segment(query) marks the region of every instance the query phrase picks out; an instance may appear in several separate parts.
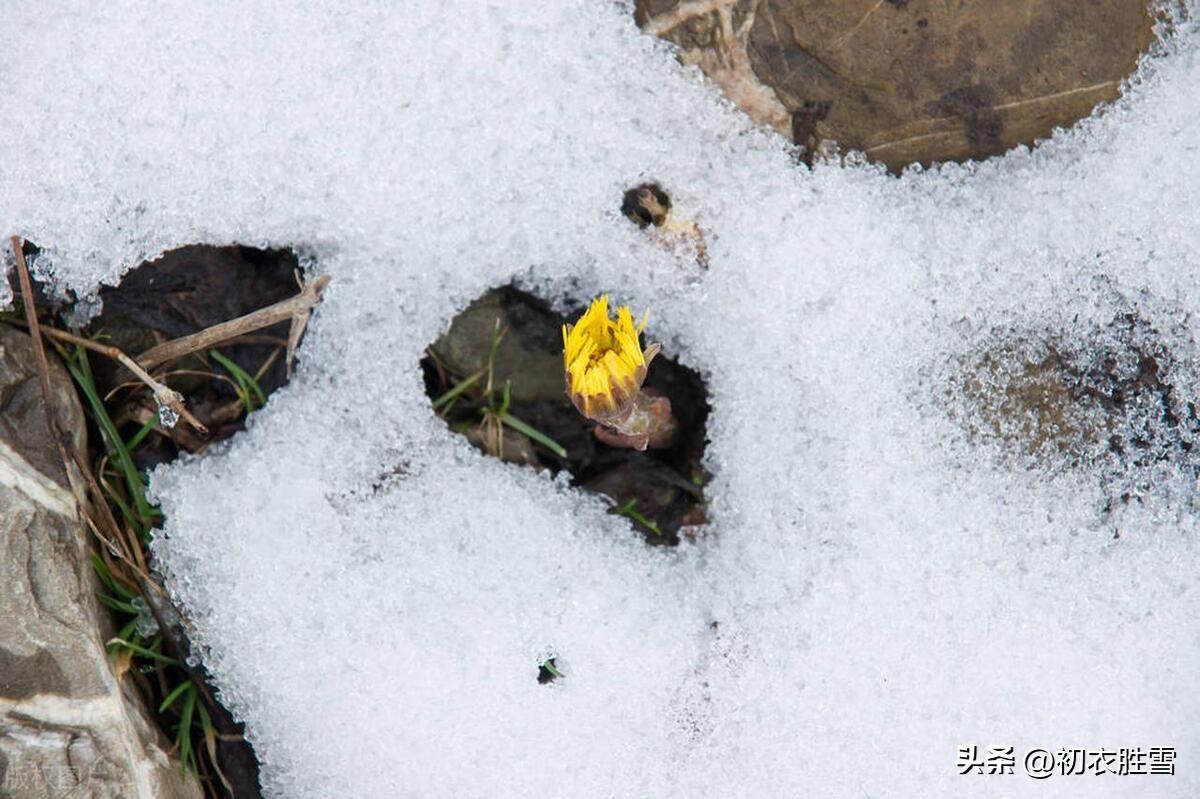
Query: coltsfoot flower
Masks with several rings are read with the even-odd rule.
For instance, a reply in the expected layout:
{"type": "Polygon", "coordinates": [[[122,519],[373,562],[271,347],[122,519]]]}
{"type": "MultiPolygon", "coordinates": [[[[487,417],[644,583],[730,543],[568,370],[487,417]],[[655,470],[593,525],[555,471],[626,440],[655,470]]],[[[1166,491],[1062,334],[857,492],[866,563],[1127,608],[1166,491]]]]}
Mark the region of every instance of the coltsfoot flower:
{"type": "Polygon", "coordinates": [[[649,446],[667,446],[677,426],[671,412],[668,398],[650,396],[641,389],[650,363],[660,350],[658,343],[643,349],[639,339],[646,320],[635,326],[630,309],[626,305],[618,308],[616,321],[610,318],[607,295],[594,300],[575,325],[563,325],[565,375],[567,394],[582,415],[597,423],[596,436],[607,444],[644,450],[649,446]]]}
{"type": "Polygon", "coordinates": [[[587,418],[603,423],[626,415],[644,381],[649,363],[659,350],[658,345],[652,345],[644,352],[638,339],[646,320],[635,327],[630,308],[619,307],[615,323],[609,316],[607,295],[596,298],[576,324],[563,326],[564,358],[568,394],[577,409],[587,418]]]}

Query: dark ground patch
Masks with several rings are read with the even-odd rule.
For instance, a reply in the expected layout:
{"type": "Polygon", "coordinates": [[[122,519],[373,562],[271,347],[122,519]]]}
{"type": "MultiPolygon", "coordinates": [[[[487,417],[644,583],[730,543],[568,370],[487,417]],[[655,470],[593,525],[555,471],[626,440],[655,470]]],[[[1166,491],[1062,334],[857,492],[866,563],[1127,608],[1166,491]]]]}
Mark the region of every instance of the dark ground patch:
{"type": "MultiPolygon", "coordinates": [[[[703,488],[709,477],[700,466],[706,442],[706,421],[710,410],[705,386],[698,373],[661,354],[651,363],[645,385],[669,398],[681,430],[671,447],[643,452],[610,447],[597,440],[592,432],[594,424],[581,416],[565,394],[561,325],[578,318],[583,305],[564,316],[555,313],[545,301],[509,285],[489,292],[456,317],[447,333],[431,346],[421,363],[429,396],[436,400],[468,377],[485,369],[497,319],[506,332],[495,354],[494,386],[511,385],[510,413],[556,441],[567,451],[565,458],[523,436],[506,430],[504,458],[555,473],[566,469],[577,486],[606,495],[613,501],[614,511],[629,517],[650,543],[676,545],[682,535],[693,534],[705,520],[703,488]]],[[[486,451],[478,430],[485,403],[477,383],[443,415],[451,428],[466,435],[486,451]]]]}

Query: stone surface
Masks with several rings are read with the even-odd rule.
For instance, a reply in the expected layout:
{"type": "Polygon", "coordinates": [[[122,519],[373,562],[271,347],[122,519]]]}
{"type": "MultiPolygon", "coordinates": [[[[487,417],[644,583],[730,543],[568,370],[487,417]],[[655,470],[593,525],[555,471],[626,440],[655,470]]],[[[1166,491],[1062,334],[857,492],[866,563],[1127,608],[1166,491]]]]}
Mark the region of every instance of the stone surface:
{"type": "MultiPolygon", "coordinates": [[[[101,635],[106,621],[96,598],[97,585],[89,560],[88,543],[43,413],[32,344],[26,333],[0,324],[0,649],[0,796],[24,799],[75,796],[98,797],[200,797],[200,788],[193,779],[183,777],[132,688],[124,686],[111,670],[101,635]]],[[[69,376],[58,362],[52,362],[52,382],[64,430],[74,432],[73,446],[83,446],[85,421],[69,376]]]]}
{"type": "Polygon", "coordinates": [[[842,150],[859,150],[896,171],[911,163],[984,158],[1049,136],[1055,127],[1065,127],[1090,114],[1097,104],[1113,100],[1154,36],[1145,0],[1115,0],[1103,3],[1074,0],[1017,0],[1001,3],[950,3],[916,0],[636,0],[636,18],[645,30],[678,44],[683,62],[699,65],[730,98],[759,123],[770,125],[811,151],[823,141],[835,141],[842,150]]]}
{"type": "Polygon", "coordinates": [[[510,379],[512,400],[521,402],[558,401],[564,397],[564,369],[561,356],[562,342],[558,318],[546,307],[515,301],[512,289],[502,288],[490,291],[472,304],[454,319],[449,330],[430,347],[437,359],[456,375],[463,378],[485,369],[497,320],[506,332],[497,349],[494,364],[494,384],[501,387],[510,379]]]}

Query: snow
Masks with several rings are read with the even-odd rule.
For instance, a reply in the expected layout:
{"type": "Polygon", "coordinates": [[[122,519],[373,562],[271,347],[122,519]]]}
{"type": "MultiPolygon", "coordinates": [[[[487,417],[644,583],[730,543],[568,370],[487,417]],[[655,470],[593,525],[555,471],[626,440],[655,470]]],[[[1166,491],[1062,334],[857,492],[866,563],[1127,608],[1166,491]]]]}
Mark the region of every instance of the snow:
{"type": "MultiPolygon", "coordinates": [[[[1072,352],[1125,347],[1112,322],[1133,311],[1168,352],[1160,366],[1182,397],[1196,397],[1200,243],[1200,30],[1182,11],[1176,36],[1143,66],[1118,103],[1032,151],[892,178],[858,161],[797,168],[780,138],[756,129],[659,43],[638,33],[624,4],[586,0],[457,3],[276,5],[6,3],[0,14],[6,117],[0,128],[0,225],[45,247],[35,269],[85,296],[146,257],[192,242],[290,245],[332,280],[303,345],[298,375],[220,452],[159,469],[152,479],[169,521],[154,550],[221,687],[263,760],[265,791],[272,796],[1187,796],[1200,794],[1200,595],[1197,591],[1196,464],[1185,450],[1152,465],[1029,454],[1010,441],[964,432],[975,410],[958,386],[967,362],[1031,339],[1072,352]],[[648,334],[705,375],[712,394],[710,527],[705,541],[667,552],[648,547],[594,496],[479,454],[432,416],[417,364],[424,348],[474,296],[512,279],[557,301],[605,292],[652,313],[648,334]],[[957,775],[957,746],[1177,748],[1177,775],[1093,776],[957,775]],[[617,212],[624,189],[657,179],[708,232],[711,269],[701,275],[656,246],[617,212]],[[567,677],[539,686],[537,665],[554,654],[567,677]]],[[[1143,407],[1157,441],[1180,435],[1143,407]]]]}

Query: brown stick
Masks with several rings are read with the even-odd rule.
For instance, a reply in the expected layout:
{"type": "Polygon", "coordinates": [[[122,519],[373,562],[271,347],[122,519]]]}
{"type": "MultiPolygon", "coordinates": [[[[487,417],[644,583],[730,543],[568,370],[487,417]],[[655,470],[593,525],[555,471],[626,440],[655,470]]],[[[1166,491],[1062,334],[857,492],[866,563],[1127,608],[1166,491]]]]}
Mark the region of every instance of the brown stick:
{"type": "Polygon", "coordinates": [[[41,339],[40,326],[34,301],[31,282],[23,251],[23,243],[19,236],[13,235],[11,241],[16,261],[16,266],[26,321],[29,328],[38,362],[38,373],[40,386],[44,400],[44,408],[49,429],[63,452],[65,467],[66,457],[65,447],[58,435],[60,429],[55,411],[44,344],[41,339]]]}
{"type": "Polygon", "coordinates": [[[330,280],[329,275],[321,275],[303,283],[301,291],[295,296],[237,318],[216,325],[199,332],[156,345],[137,356],[137,361],[145,370],[151,370],[160,365],[198,351],[203,350],[253,331],[290,319],[293,323],[288,342],[288,367],[289,375],[297,343],[313,307],[319,299],[321,292],[330,280]]]}
{"type": "Polygon", "coordinates": [[[160,383],[152,377],[137,363],[117,347],[98,343],[55,328],[42,327],[40,332],[55,339],[75,344],[104,355],[120,363],[151,389],[158,404],[167,407],[183,418],[194,428],[204,435],[208,432],[207,428],[187,410],[183,396],[174,390],[160,383]]]}

